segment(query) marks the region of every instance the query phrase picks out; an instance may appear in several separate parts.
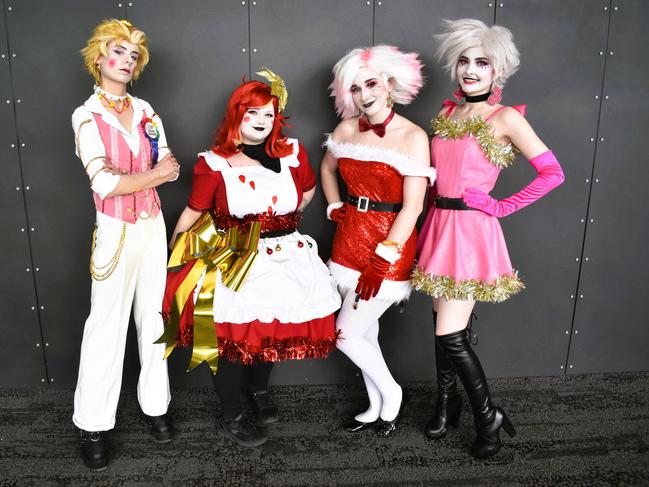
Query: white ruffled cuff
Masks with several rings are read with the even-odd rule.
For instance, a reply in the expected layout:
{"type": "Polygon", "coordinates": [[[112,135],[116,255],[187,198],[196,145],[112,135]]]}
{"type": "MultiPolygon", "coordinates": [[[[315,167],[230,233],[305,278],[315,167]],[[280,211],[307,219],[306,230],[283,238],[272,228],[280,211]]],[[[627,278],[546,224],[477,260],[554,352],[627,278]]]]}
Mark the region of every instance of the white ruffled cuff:
{"type": "Polygon", "coordinates": [[[328,220],[332,220],[330,216],[332,211],[335,209],[341,208],[344,204],[342,201],[337,201],[339,202],[332,203],[327,206],[326,211],[326,215],[328,220]]]}

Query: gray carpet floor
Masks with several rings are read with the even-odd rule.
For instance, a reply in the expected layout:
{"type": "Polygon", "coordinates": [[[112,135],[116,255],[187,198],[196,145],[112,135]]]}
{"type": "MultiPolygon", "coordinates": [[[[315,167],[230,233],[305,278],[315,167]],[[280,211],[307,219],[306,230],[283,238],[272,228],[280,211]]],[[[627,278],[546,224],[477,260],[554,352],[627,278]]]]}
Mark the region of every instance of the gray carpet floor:
{"type": "Polygon", "coordinates": [[[215,430],[217,399],[211,389],[174,390],[171,410],[177,425],[177,436],[171,443],[160,445],[150,440],[133,392],[126,391],[121,398],[116,427],[110,434],[111,461],[108,469],[97,473],[84,468],[78,456],[77,433],[70,421],[73,391],[60,389],[0,390],[0,482],[4,485],[29,485],[158,486],[162,485],[267,486],[480,486],[602,486],[649,485],[649,373],[616,374],[541,378],[494,379],[490,381],[494,401],[507,411],[519,434],[513,439],[503,436],[505,446],[498,456],[488,461],[476,461],[466,453],[474,435],[466,401],[460,428],[452,430],[445,440],[430,441],[421,434],[430,411],[434,391],[429,383],[405,384],[410,398],[397,434],[387,439],[377,437],[372,431],[350,434],[338,427],[341,416],[365,407],[364,392],[360,385],[274,387],[273,392],[281,413],[281,422],[269,428],[270,441],[258,449],[246,449],[233,444],[215,430]]]}

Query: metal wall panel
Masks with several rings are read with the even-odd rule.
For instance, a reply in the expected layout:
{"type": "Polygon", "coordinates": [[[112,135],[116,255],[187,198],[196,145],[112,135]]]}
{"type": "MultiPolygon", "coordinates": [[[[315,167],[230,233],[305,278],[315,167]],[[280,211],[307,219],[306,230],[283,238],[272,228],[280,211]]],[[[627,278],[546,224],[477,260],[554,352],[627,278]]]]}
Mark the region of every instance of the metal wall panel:
{"type": "MultiPolygon", "coordinates": [[[[286,114],[291,116],[289,123],[295,127],[285,131],[288,136],[297,137],[304,145],[309,155],[311,164],[317,174],[323,151],[321,147],[324,133],[333,131],[337,123],[332,99],[327,96],[332,77],[331,70],[336,61],[353,48],[372,44],[373,6],[364,0],[335,0],[326,2],[314,0],[257,0],[250,5],[251,66],[253,74],[263,66],[269,67],[285,79],[289,96],[286,114]]],[[[271,380],[276,383],[336,383],[351,377],[358,372],[342,354],[336,352],[327,360],[311,360],[303,363],[292,361],[277,364],[271,380]]],[[[307,209],[301,225],[301,231],[314,237],[318,242],[321,256],[326,260],[329,256],[334,225],[324,219],[326,204],[319,190],[314,200],[307,209]]]]}
{"type": "Polygon", "coordinates": [[[649,178],[649,141],[645,133],[649,124],[649,93],[647,60],[649,3],[643,0],[614,0],[611,5],[609,42],[606,51],[606,70],[596,155],[582,266],[568,370],[573,373],[649,370],[649,329],[646,318],[649,313],[647,282],[649,278],[649,231],[647,213],[643,203],[649,178]]]}
{"type": "Polygon", "coordinates": [[[50,382],[68,386],[75,385],[82,329],[89,310],[90,280],[88,270],[89,251],[94,214],[89,184],[81,163],[74,154],[74,136],[71,126],[72,111],[91,94],[92,80],[82,70],[80,51],[95,25],[104,18],[124,16],[125,9],[118,9],[117,2],[58,0],[25,0],[16,3],[8,20],[9,37],[16,57],[12,59],[12,74],[15,97],[22,101],[16,104],[16,118],[25,188],[28,214],[34,266],[44,342],[50,345],[46,347],[50,382]]]}
{"type": "MultiPolygon", "coordinates": [[[[304,142],[316,171],[322,154],[322,133],[331,131],[338,121],[327,91],[333,64],[351,48],[386,42],[422,53],[428,82],[416,101],[399,112],[424,127],[453,88],[433,57],[435,32],[441,18],[477,17],[510,27],[522,54],[522,66],[506,87],[505,104],[528,103],[529,121],[562,162],[568,179],[562,187],[535,205],[502,221],[512,259],[529,288],[506,304],[478,307],[479,350],[489,376],[561,374],[572,336],[572,372],[648,369],[642,346],[648,339],[642,323],[647,276],[644,219],[637,203],[646,171],[647,144],[637,134],[647,123],[646,93],[641,62],[648,35],[640,23],[648,14],[644,0],[517,0],[489,1],[357,0],[219,0],[138,0],[134,2],[24,0],[4,3],[10,51],[5,44],[7,36],[0,30],[0,52],[16,58],[0,58],[0,119],[0,160],[5,171],[1,190],[6,226],[1,245],[9,261],[3,267],[2,292],[10,297],[0,307],[3,336],[0,386],[34,385],[47,377],[41,349],[41,327],[49,371],[55,385],[75,385],[81,335],[89,307],[90,282],[87,267],[94,210],[86,176],[75,154],[69,115],[91,92],[92,80],[83,72],[79,51],[101,18],[128,17],[149,34],[152,60],[132,92],[151,102],[164,119],[170,145],[183,165],[180,181],[160,188],[169,234],[186,203],[196,153],[209,145],[230,93],[243,77],[267,65],[285,78],[289,93],[290,134],[304,142]],[[582,265],[582,243],[588,217],[595,221],[588,225],[582,265]],[[576,305],[573,331],[573,295],[585,295],[576,305]],[[610,47],[606,46],[609,15],[611,19],[610,47]],[[600,91],[607,59],[605,91],[600,91]],[[626,188],[624,194],[613,193],[613,186],[626,188]],[[600,106],[603,118],[597,134],[600,106]]],[[[403,313],[391,308],[382,319],[381,337],[387,362],[400,380],[430,379],[433,372],[432,333],[428,298],[417,294],[403,313]]],[[[358,371],[338,352],[330,360],[279,364],[273,376],[274,383],[345,382],[358,371]]],[[[307,210],[302,228],[318,240],[322,257],[328,258],[334,227],[323,219],[324,199],[320,193],[307,210]]],[[[506,197],[530,181],[535,173],[522,159],[503,173],[495,194],[506,197]]],[[[184,374],[188,354],[176,352],[169,363],[173,386],[205,384],[206,373],[184,374]]],[[[133,335],[129,340],[125,380],[136,381],[137,354],[133,335]]]]}
{"type": "MultiPolygon", "coordinates": [[[[216,129],[221,120],[229,94],[249,72],[248,2],[229,0],[195,0],[178,2],[173,0],[138,0],[128,7],[128,18],[148,34],[151,60],[134,90],[137,95],[150,102],[163,121],[169,145],[181,164],[182,170],[178,181],[159,187],[168,235],[173,231],[179,215],[186,205],[190,190],[194,163],[197,154],[210,146],[216,129]]],[[[187,375],[188,354],[183,351],[175,351],[168,361],[172,386],[186,386],[206,385],[209,381],[206,365],[187,375]]],[[[132,385],[137,379],[138,363],[137,344],[132,326],[127,343],[125,381],[132,385]]]]}
{"type": "MultiPolygon", "coordinates": [[[[440,0],[383,0],[375,3],[375,25],[374,38],[376,44],[388,44],[397,46],[403,50],[418,52],[424,64],[425,85],[411,105],[404,107],[397,106],[398,112],[423,128],[428,132],[431,118],[436,115],[443,99],[448,98],[454,89],[450,87],[448,74],[439,67],[434,54],[436,43],[432,35],[440,29],[441,20],[461,18],[471,11],[471,16],[480,19],[489,25],[493,22],[494,6],[482,0],[463,0],[451,2],[440,0]]],[[[386,313],[381,320],[380,338],[384,354],[392,372],[399,380],[428,380],[434,375],[434,329],[432,324],[431,299],[423,294],[414,291],[402,314],[395,308],[386,313]]]]}
{"type": "MultiPolygon", "coordinates": [[[[584,227],[580,220],[585,218],[588,203],[589,179],[593,161],[598,112],[599,100],[594,98],[599,92],[603,75],[603,57],[598,54],[605,47],[608,16],[602,8],[607,2],[587,0],[564,2],[560,0],[523,0],[496,2],[496,23],[511,29],[521,54],[521,67],[505,86],[504,104],[528,104],[527,120],[562,163],[566,178],[565,183],[543,199],[501,221],[513,264],[525,281],[527,289],[507,302],[499,305],[477,306],[479,349],[488,374],[502,376],[562,374],[568,349],[579,263],[584,227]]],[[[503,171],[495,190],[496,198],[509,196],[530,182],[537,175],[524,158],[519,157],[514,165],[503,171]]]]}
{"type": "Polygon", "coordinates": [[[3,5],[3,11],[0,15],[0,127],[0,163],[2,170],[0,181],[0,207],[2,211],[3,232],[0,237],[3,261],[0,272],[3,298],[0,302],[0,332],[3,337],[0,344],[0,387],[32,387],[45,383],[47,379],[42,344],[29,243],[30,226],[27,220],[23,195],[26,189],[22,179],[14,112],[15,106],[21,99],[13,94],[10,73],[12,60],[16,60],[14,46],[8,46],[5,17],[11,22],[16,12],[14,5],[3,5]]]}

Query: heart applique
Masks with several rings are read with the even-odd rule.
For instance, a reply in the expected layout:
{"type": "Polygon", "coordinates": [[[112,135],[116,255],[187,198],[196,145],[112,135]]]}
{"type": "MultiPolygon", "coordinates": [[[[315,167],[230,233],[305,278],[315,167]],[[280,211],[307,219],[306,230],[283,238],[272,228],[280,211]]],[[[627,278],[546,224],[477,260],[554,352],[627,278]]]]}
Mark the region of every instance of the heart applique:
{"type": "Polygon", "coordinates": [[[245,182],[246,179],[244,175],[240,175],[239,178],[239,179],[242,183],[246,183],[245,182]]]}
{"type": "Polygon", "coordinates": [[[249,184],[254,191],[255,189],[255,185],[254,181],[250,181],[249,184]]]}
{"type": "Polygon", "coordinates": [[[268,214],[272,214],[273,212],[273,210],[271,206],[269,206],[267,210],[268,214]]]}
{"type": "Polygon", "coordinates": [[[276,204],[278,199],[277,196],[272,196],[272,202],[274,206],[276,204]]]}

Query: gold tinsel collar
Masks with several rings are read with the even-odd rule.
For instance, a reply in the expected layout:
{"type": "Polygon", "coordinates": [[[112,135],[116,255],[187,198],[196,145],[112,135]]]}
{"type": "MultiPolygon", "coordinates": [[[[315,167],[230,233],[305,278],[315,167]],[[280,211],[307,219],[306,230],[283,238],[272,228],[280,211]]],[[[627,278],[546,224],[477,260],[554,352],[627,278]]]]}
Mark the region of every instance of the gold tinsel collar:
{"type": "Polygon", "coordinates": [[[502,169],[512,164],[516,157],[519,151],[513,144],[501,144],[497,142],[493,134],[491,125],[478,115],[464,120],[453,120],[446,116],[440,115],[431,121],[431,131],[434,136],[438,136],[444,139],[460,139],[464,137],[468,134],[474,137],[491,163],[502,169]]]}

